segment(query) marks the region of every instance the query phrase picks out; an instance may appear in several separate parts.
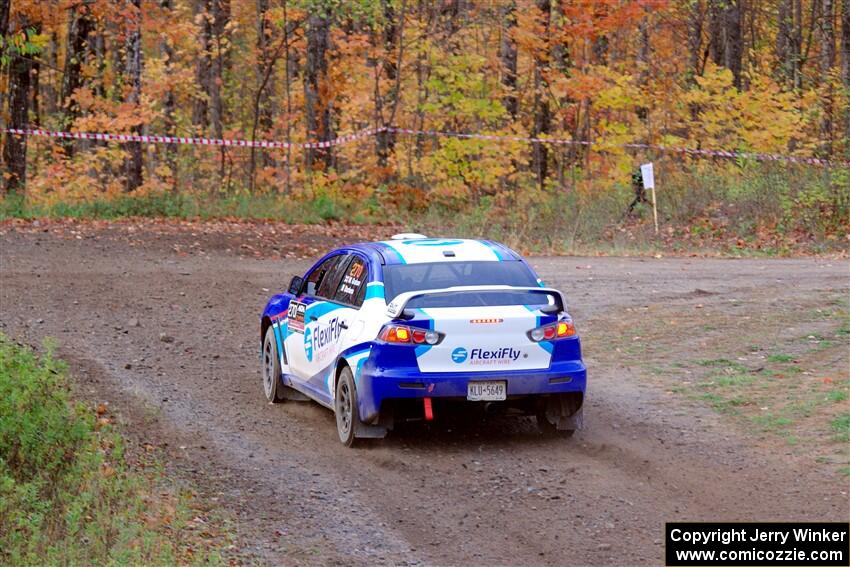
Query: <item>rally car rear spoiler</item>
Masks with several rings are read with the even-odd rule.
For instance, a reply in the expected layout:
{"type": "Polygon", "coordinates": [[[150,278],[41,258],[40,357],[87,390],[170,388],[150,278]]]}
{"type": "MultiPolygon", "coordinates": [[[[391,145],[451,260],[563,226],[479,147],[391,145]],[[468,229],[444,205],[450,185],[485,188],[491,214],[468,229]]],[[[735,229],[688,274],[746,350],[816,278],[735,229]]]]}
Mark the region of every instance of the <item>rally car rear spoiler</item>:
{"type": "Polygon", "coordinates": [[[541,308],[545,312],[558,313],[566,311],[566,300],[562,292],[551,288],[537,287],[519,287],[503,285],[482,285],[480,286],[457,286],[439,289],[412,291],[399,294],[387,305],[386,315],[392,318],[398,318],[404,315],[405,308],[409,301],[415,298],[427,295],[466,293],[477,293],[491,291],[510,291],[544,293],[554,298],[554,304],[541,308]]]}

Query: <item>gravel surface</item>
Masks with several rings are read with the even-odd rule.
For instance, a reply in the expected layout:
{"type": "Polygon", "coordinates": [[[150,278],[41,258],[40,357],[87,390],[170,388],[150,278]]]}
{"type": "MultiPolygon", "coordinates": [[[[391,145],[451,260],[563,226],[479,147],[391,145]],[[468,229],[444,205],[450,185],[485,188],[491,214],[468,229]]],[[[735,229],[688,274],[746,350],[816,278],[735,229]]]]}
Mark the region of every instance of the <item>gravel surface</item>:
{"type": "MultiPolygon", "coordinates": [[[[849,520],[847,480],[753,441],[716,414],[671,397],[619,362],[615,352],[593,341],[593,328],[633,306],[711,304],[732,294],[741,301],[774,293],[802,296],[815,290],[847,288],[850,273],[847,260],[755,260],[533,257],[532,262],[548,284],[564,290],[585,344],[590,377],[585,429],[569,440],[542,437],[531,420],[449,415],[431,425],[409,425],[359,449],[345,449],[337,440],[332,413],[310,402],[266,403],[260,381],[258,316],[268,296],[309,267],[310,260],[285,257],[289,239],[306,238],[301,234],[280,236],[281,259],[255,253],[250,234],[224,237],[191,229],[155,232],[146,227],[110,226],[80,230],[5,225],[0,232],[0,331],[36,345],[44,336],[56,337],[80,384],[80,395],[94,402],[108,401],[135,440],[164,448],[174,471],[199,486],[205,498],[235,516],[238,541],[244,556],[272,564],[661,565],[664,521],[728,521],[849,520]]],[[[342,234],[311,240],[303,255],[353,237],[342,234]]]]}

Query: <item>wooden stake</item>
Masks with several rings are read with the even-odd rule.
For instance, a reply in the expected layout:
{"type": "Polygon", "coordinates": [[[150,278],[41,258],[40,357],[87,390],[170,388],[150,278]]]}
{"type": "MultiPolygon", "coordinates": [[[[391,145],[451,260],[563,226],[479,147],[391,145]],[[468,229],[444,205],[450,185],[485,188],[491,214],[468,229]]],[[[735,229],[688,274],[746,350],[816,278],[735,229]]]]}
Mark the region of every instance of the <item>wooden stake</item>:
{"type": "Polygon", "coordinates": [[[653,209],[653,213],[655,233],[657,235],[659,231],[657,212],[656,199],[656,192],[654,187],[651,188],[652,192],[653,200],[652,198],[653,209]]]}

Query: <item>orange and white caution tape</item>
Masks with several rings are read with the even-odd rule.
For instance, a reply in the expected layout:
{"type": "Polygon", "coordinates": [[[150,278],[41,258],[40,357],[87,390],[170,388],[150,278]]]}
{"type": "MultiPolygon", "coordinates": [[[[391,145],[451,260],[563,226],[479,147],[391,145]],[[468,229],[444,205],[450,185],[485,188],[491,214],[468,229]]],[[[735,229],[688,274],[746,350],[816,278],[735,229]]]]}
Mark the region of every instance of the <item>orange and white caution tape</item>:
{"type": "Polygon", "coordinates": [[[372,136],[376,134],[377,130],[372,128],[341,136],[329,141],[305,142],[292,142],[257,140],[231,139],[219,139],[192,137],[184,137],[149,135],[53,131],[38,129],[24,129],[8,128],[4,130],[12,134],[34,136],[41,136],[57,138],[94,140],[104,141],[200,145],[234,147],[284,148],[325,148],[344,144],[355,140],[372,136]]]}
{"type": "MultiPolygon", "coordinates": [[[[301,142],[232,139],[221,139],[148,135],[77,132],[50,131],[41,129],[26,129],[8,128],[4,130],[10,134],[73,139],[82,139],[104,141],[179,144],[234,147],[253,147],[269,149],[297,148],[302,149],[334,147],[387,132],[400,134],[467,139],[560,145],[593,146],[593,142],[582,140],[517,136],[413,129],[393,127],[378,127],[366,129],[325,141],[301,142]]],[[[613,145],[619,148],[674,153],[696,157],[799,163],[827,167],[835,166],[850,167],[850,161],[763,153],[667,146],[637,143],[613,145]]]]}

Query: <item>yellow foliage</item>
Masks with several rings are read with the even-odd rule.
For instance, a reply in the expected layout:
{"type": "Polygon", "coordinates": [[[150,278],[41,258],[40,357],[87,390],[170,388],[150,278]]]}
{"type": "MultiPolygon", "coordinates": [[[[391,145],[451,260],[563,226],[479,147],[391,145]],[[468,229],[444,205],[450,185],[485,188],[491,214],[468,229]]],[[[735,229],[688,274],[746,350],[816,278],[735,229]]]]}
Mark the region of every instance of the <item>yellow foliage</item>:
{"type": "Polygon", "coordinates": [[[784,152],[799,131],[802,123],[797,99],[793,93],[785,92],[767,75],[758,75],[754,77],[748,90],[740,91],[734,87],[732,71],[709,64],[704,75],[696,79],[699,87],[685,93],[685,100],[691,108],[697,110],[697,119],[685,118],[693,134],[690,141],[692,145],[698,144],[705,148],[741,149],[763,152],[784,152]]]}

